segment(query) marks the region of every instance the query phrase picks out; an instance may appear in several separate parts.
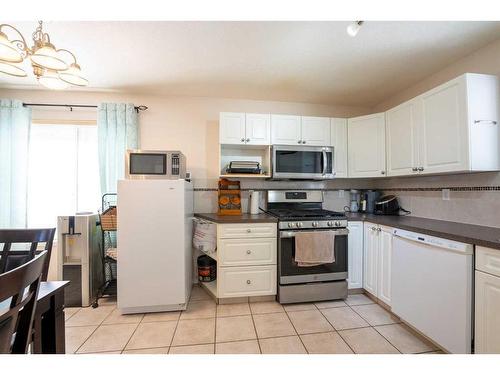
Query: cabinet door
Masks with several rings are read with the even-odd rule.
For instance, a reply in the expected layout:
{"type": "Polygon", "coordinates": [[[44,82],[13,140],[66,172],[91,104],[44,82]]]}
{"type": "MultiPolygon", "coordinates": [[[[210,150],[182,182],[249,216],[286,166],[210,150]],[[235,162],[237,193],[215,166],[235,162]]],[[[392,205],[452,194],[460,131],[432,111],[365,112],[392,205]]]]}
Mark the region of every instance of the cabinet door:
{"type": "Polygon", "coordinates": [[[300,144],[301,138],[301,120],[300,116],[282,115],[271,115],[271,136],[272,144],[289,145],[295,145],[300,144]]]}
{"type": "Polygon", "coordinates": [[[475,353],[493,353],[500,354],[500,278],[480,271],[475,271],[475,353]]]}
{"type": "Polygon", "coordinates": [[[271,122],[269,114],[246,114],[246,133],[245,140],[247,144],[254,145],[270,145],[270,131],[271,127],[270,124],[271,122]]]}
{"type": "Polygon", "coordinates": [[[331,144],[334,149],[334,168],[336,177],[347,177],[348,175],[347,140],[347,119],[337,118],[331,118],[331,144]]]}
{"type": "Polygon", "coordinates": [[[380,113],[371,115],[348,119],[348,157],[349,177],[381,177],[385,175],[385,117],[384,113],[380,113]]]}
{"type": "Polygon", "coordinates": [[[418,97],[417,100],[421,100],[422,110],[422,119],[420,143],[421,166],[423,169],[422,173],[438,173],[469,170],[467,122],[465,84],[464,78],[460,77],[434,89],[418,97]]]}
{"type": "Polygon", "coordinates": [[[392,242],[393,236],[390,228],[380,227],[381,231],[378,231],[379,242],[378,263],[378,271],[377,275],[378,287],[378,298],[389,306],[391,305],[391,274],[392,242]]]}
{"type": "Polygon", "coordinates": [[[416,168],[420,167],[418,159],[417,131],[420,117],[418,111],[420,102],[416,100],[412,100],[396,107],[386,112],[386,136],[387,158],[387,175],[391,176],[408,175],[419,173],[416,168]]]}
{"type": "Polygon", "coordinates": [[[377,273],[378,265],[378,249],[379,245],[377,228],[376,224],[366,223],[364,225],[364,259],[363,282],[363,288],[371,294],[376,297],[378,293],[377,273]]]}
{"type": "Polygon", "coordinates": [[[348,225],[349,232],[348,237],[348,288],[350,289],[363,288],[363,222],[349,222],[348,225]]]}
{"type": "Polygon", "coordinates": [[[219,144],[245,144],[245,113],[234,113],[224,112],[220,113],[219,130],[219,144]]]}
{"type": "Polygon", "coordinates": [[[330,118],[320,117],[302,117],[301,131],[302,137],[301,135],[302,144],[316,146],[329,146],[331,141],[330,118]]]}

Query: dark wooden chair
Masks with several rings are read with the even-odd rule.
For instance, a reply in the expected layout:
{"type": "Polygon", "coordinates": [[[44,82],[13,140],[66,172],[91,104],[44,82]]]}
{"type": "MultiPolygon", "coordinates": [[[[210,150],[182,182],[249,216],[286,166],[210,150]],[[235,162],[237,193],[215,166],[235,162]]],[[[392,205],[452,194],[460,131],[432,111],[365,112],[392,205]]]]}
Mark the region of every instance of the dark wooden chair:
{"type": "Polygon", "coordinates": [[[22,265],[21,266],[0,275],[0,354],[26,354],[32,338],[33,328],[33,321],[41,275],[47,258],[47,251],[44,251],[33,259],[22,265]]]}
{"type": "Polygon", "coordinates": [[[42,274],[42,281],[46,281],[47,277],[55,232],[55,228],[47,229],[0,229],[0,244],[4,243],[0,253],[0,274],[10,271],[31,260],[42,251],[47,251],[47,254],[42,274]],[[12,250],[12,244],[31,243],[29,250],[12,250]],[[37,250],[39,243],[45,243],[44,250],[37,250]]]}

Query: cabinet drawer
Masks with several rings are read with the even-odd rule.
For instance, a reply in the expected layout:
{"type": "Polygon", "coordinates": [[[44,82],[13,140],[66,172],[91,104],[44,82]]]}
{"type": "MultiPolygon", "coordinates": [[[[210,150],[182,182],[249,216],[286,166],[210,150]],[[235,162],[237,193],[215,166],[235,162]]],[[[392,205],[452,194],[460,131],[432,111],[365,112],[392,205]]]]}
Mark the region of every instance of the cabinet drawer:
{"type": "Polygon", "coordinates": [[[270,266],[236,267],[220,267],[218,278],[218,298],[270,295],[276,294],[277,277],[276,272],[277,272],[276,265],[270,266]]]}
{"type": "Polygon", "coordinates": [[[219,225],[218,229],[220,238],[230,238],[271,237],[276,237],[277,226],[276,223],[260,223],[256,224],[227,224],[219,225]]]}
{"type": "Polygon", "coordinates": [[[480,270],[493,275],[500,276],[500,250],[492,249],[480,246],[476,246],[476,269],[480,270]]]}
{"type": "Polygon", "coordinates": [[[221,239],[218,244],[218,259],[220,266],[239,266],[276,264],[276,238],[250,238],[246,239],[221,239]]]}

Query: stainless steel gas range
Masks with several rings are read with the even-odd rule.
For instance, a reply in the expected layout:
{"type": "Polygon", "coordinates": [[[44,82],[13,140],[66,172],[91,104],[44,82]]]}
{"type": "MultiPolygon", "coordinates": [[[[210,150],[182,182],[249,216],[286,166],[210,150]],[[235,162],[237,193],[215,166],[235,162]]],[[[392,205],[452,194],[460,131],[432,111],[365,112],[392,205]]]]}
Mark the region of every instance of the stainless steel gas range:
{"type": "Polygon", "coordinates": [[[347,280],[348,272],[347,239],[348,235],[347,220],[344,213],[330,211],[322,209],[323,195],[322,191],[269,191],[267,212],[277,217],[279,227],[278,250],[278,299],[280,303],[291,303],[343,299],[347,297],[347,280]],[[295,261],[295,235],[302,231],[332,231],[335,235],[334,247],[335,261],[331,263],[326,263],[315,266],[301,267],[295,261]]]}

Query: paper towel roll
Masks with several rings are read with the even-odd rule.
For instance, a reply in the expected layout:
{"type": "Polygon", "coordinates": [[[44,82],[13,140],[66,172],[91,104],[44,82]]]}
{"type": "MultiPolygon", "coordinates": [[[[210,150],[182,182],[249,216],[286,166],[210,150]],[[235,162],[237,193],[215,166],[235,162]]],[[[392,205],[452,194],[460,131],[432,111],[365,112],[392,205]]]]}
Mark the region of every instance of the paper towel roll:
{"type": "Polygon", "coordinates": [[[254,190],[250,191],[249,190],[250,198],[250,214],[259,214],[259,200],[260,202],[259,196],[259,192],[257,191],[252,191],[254,190]]]}

